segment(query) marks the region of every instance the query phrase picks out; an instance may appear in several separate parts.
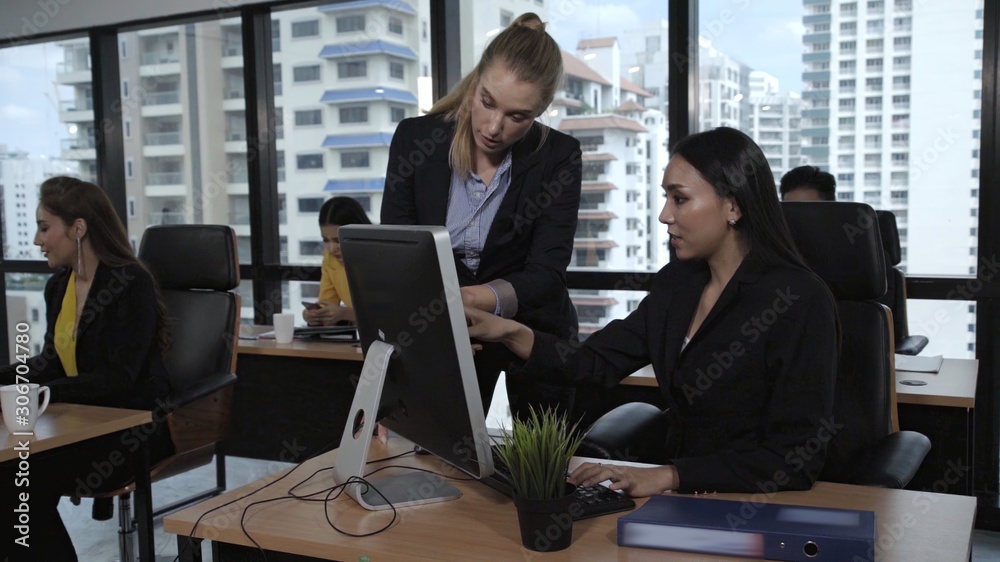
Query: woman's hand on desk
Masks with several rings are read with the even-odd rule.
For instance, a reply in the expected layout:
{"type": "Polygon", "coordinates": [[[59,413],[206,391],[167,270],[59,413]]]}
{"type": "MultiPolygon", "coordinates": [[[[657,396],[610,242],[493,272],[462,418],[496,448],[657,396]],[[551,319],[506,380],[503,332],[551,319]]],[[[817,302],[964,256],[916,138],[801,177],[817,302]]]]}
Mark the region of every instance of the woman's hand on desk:
{"type": "Polygon", "coordinates": [[[646,497],[677,488],[679,484],[679,477],[675,466],[670,465],[654,467],[636,467],[607,464],[583,463],[569,476],[568,481],[574,485],[593,486],[607,480],[611,481],[610,490],[624,490],[629,497],[646,497]]]}
{"type": "Polygon", "coordinates": [[[356,322],[356,317],[354,309],[350,307],[343,307],[338,304],[327,301],[319,301],[319,307],[314,309],[307,309],[303,311],[303,317],[309,326],[319,326],[323,325],[330,326],[335,325],[339,322],[348,322],[352,324],[356,322]]]}

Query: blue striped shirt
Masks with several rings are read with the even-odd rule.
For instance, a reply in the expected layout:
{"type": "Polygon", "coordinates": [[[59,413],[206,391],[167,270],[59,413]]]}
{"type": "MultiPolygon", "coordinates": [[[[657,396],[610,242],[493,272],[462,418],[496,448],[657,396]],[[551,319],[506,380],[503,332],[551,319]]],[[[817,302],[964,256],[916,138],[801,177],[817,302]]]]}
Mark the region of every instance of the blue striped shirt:
{"type": "Polygon", "coordinates": [[[511,178],[510,171],[513,154],[509,151],[498,168],[488,186],[484,182],[477,174],[470,172],[468,179],[463,180],[457,172],[453,172],[451,182],[447,213],[446,225],[450,235],[453,249],[461,258],[464,264],[475,274],[478,270],[482,250],[491,226],[510,184],[511,178]]]}

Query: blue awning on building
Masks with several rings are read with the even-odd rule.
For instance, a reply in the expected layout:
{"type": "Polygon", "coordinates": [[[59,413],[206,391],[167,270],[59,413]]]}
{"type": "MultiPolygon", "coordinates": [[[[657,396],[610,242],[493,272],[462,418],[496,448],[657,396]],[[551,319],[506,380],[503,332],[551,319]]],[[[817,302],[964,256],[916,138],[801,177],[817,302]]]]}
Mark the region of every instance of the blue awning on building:
{"type": "Polygon", "coordinates": [[[374,7],[379,7],[411,15],[416,15],[417,11],[409,4],[400,0],[356,0],[354,1],[342,2],[325,5],[318,8],[318,11],[329,12],[363,9],[374,7]]]}
{"type": "Polygon", "coordinates": [[[320,101],[323,103],[330,103],[332,104],[382,100],[412,105],[417,105],[418,101],[415,95],[408,91],[389,88],[376,87],[372,88],[366,88],[335,90],[329,90],[325,91],[320,101]]]}
{"type": "Polygon", "coordinates": [[[324,46],[319,55],[320,58],[342,58],[382,53],[410,60],[417,60],[417,55],[413,50],[405,46],[388,42],[383,40],[374,40],[363,42],[352,42],[328,45],[324,46]]]}
{"type": "Polygon", "coordinates": [[[385,178],[355,179],[329,180],[325,186],[323,191],[344,192],[380,192],[384,190],[385,178]]]}
{"type": "Polygon", "coordinates": [[[327,148],[341,149],[346,148],[355,148],[383,146],[388,147],[392,138],[392,134],[386,133],[370,133],[366,134],[342,135],[328,135],[322,143],[322,147],[327,148]]]}

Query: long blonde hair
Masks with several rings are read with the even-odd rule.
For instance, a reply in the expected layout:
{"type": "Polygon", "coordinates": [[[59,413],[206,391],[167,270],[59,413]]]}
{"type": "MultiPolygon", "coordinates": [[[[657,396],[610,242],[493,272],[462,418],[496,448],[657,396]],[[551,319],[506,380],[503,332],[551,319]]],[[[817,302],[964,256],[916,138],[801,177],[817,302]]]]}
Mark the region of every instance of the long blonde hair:
{"type": "MultiPolygon", "coordinates": [[[[465,179],[473,168],[475,145],[471,121],[471,106],[473,95],[483,73],[495,63],[503,64],[518,80],[537,86],[540,96],[533,118],[538,117],[549,106],[561,84],[563,75],[562,53],[556,42],[545,30],[545,24],[537,14],[529,12],[521,15],[491,41],[484,51],[477,66],[430,109],[429,114],[442,114],[446,120],[456,122],[456,132],[449,151],[449,165],[465,179]]],[[[542,130],[538,147],[543,144],[549,128],[534,124],[542,130]]]]}

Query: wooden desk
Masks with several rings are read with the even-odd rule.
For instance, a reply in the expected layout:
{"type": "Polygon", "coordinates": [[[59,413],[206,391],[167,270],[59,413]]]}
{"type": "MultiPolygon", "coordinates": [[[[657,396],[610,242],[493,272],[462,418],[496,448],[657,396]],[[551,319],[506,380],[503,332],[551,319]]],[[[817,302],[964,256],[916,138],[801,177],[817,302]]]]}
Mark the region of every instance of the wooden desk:
{"type": "MultiPolygon", "coordinates": [[[[265,550],[293,554],[280,560],[340,559],[358,560],[365,555],[373,560],[521,560],[541,556],[547,560],[694,560],[705,556],[616,546],[616,516],[605,516],[574,523],[572,547],[564,551],[541,555],[521,548],[517,517],[510,499],[478,482],[453,481],[464,495],[456,501],[399,509],[395,524],[379,535],[354,539],[331,529],[324,517],[323,505],[288,499],[249,508],[246,529],[265,550]]],[[[899,490],[888,490],[819,482],[812,491],[775,493],[765,500],[775,503],[850,508],[876,511],[879,561],[934,560],[938,562],[968,560],[971,553],[971,536],[976,506],[976,498],[899,490]]],[[[254,554],[256,549],[240,528],[240,520],[244,507],[253,501],[284,496],[289,488],[319,469],[331,466],[335,451],[302,464],[288,478],[237,503],[206,515],[194,535],[213,542],[214,560],[220,561],[254,554]]],[[[164,521],[165,532],[179,534],[178,545],[183,560],[196,561],[195,548],[185,547],[195,521],[210,509],[233,500],[277,479],[283,472],[169,516],[164,521]]],[[[330,519],[346,532],[363,533],[376,531],[392,518],[391,512],[367,512],[345,496],[328,504],[330,519]]],[[[409,443],[397,438],[387,446],[375,443],[372,458],[382,458],[409,448],[409,443]]],[[[439,461],[431,457],[408,457],[392,462],[442,471],[439,461]]],[[[333,485],[328,470],[299,492],[315,492],[333,485]]],[[[724,494],[713,497],[760,502],[761,495],[724,494]]]]}
{"type": "Polygon", "coordinates": [[[921,432],[931,440],[932,448],[907,488],[911,489],[972,495],[975,489],[974,478],[974,411],[979,363],[974,359],[944,359],[941,370],[937,374],[896,371],[897,406],[900,428],[921,432]],[[904,380],[920,380],[928,383],[924,386],[911,386],[900,384],[904,380]]]}
{"type": "MultiPolygon", "coordinates": [[[[234,389],[234,412],[231,432],[222,447],[227,455],[295,463],[316,453],[334,448],[338,445],[354,393],[353,379],[360,375],[363,359],[360,347],[352,344],[317,341],[294,341],[288,344],[277,344],[274,340],[240,339],[238,343],[237,375],[239,380],[234,389]]],[[[242,326],[240,336],[252,336],[271,330],[271,326],[242,326]]]]}
{"type": "MultiPolygon", "coordinates": [[[[897,403],[904,404],[966,408],[974,408],[976,385],[978,373],[978,361],[967,359],[944,359],[941,371],[937,374],[896,371],[896,385],[897,403]],[[920,380],[928,382],[927,386],[911,386],[900,384],[900,380],[920,380]]],[[[621,384],[648,387],[659,387],[651,366],[647,365],[623,380],[621,384]]]]}
{"type": "MultiPolygon", "coordinates": [[[[36,423],[33,436],[14,436],[0,423],[0,462],[30,462],[33,456],[53,451],[59,448],[102,436],[125,431],[151,423],[152,419],[151,412],[73,404],[51,404],[36,423]],[[25,439],[29,442],[27,459],[18,459],[23,450],[15,450],[25,439]]],[[[155,561],[149,460],[146,440],[137,440],[140,444],[138,455],[135,498],[135,515],[138,527],[140,561],[155,561]]]]}
{"type": "Polygon", "coordinates": [[[896,381],[897,403],[962,408],[975,408],[976,387],[978,375],[978,359],[951,359],[945,358],[939,373],[921,373],[896,370],[896,381]],[[918,380],[927,382],[926,386],[909,386],[900,383],[904,380],[918,380]]]}

